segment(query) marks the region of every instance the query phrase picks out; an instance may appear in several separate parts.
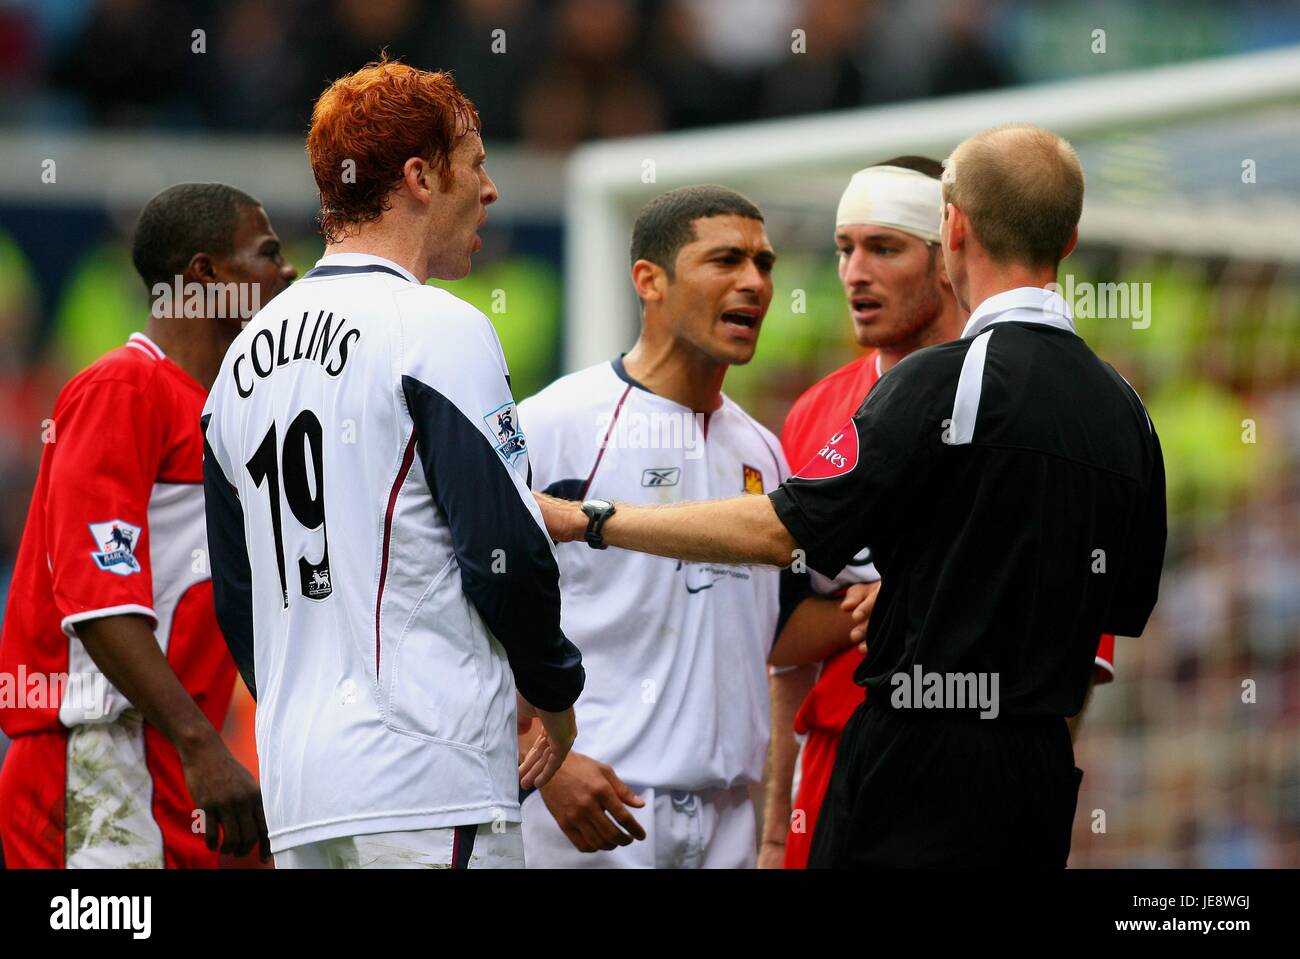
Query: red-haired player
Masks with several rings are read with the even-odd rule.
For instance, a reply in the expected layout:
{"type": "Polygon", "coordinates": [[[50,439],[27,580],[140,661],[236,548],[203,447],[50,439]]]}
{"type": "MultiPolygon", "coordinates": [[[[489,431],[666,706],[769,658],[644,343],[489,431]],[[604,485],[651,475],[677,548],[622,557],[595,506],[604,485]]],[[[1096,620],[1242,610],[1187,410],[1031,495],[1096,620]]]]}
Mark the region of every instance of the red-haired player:
{"type": "Polygon", "coordinates": [[[231,346],[204,411],[206,501],[217,616],[242,674],[258,699],[257,748],[269,836],[277,867],[495,867],[523,865],[518,787],[544,783],[564,759],[576,733],[572,705],[584,685],[580,654],[561,632],[556,554],[528,488],[529,447],[517,417],[500,342],[487,316],[426,280],[464,278],[497,190],[487,172],[477,112],[448,75],[383,60],[335,81],[316,103],[307,146],[321,201],[326,254],[292,289],[256,316],[231,346]],[[515,691],[537,710],[546,733],[519,766],[515,691]]]}

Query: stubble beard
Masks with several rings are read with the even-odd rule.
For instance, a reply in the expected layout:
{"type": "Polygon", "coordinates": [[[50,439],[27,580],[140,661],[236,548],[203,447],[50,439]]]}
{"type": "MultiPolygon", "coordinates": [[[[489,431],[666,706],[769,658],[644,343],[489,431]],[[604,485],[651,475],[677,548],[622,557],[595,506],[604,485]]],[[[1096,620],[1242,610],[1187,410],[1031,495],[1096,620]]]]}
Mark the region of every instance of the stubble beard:
{"type": "Polygon", "coordinates": [[[922,282],[923,286],[905,305],[907,320],[899,326],[889,330],[880,331],[880,335],[874,337],[871,330],[855,329],[859,344],[864,347],[905,354],[935,343],[935,330],[943,314],[943,299],[932,270],[922,282]]]}

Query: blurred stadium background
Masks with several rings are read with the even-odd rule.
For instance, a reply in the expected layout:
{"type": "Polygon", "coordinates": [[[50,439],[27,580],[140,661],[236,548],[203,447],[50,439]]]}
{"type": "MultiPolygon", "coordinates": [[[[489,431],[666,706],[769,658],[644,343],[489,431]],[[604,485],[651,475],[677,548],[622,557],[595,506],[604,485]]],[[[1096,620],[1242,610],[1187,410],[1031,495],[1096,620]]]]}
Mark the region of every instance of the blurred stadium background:
{"type": "MultiPolygon", "coordinates": [[[[642,198],[685,182],[718,181],[747,191],[764,207],[778,253],[777,289],[754,364],[729,374],[728,392],[776,431],[797,394],[855,352],[835,270],[830,228],[837,195],[852,170],[906,151],[942,157],[966,134],[994,122],[1033,119],[1074,138],[1084,161],[1089,187],[1080,248],[1063,266],[1061,281],[1150,283],[1149,328],[1122,317],[1079,318],[1079,331],[1143,393],[1164,443],[1169,478],[1170,538],[1160,605],[1145,638],[1119,642],[1116,683],[1097,689],[1077,749],[1085,772],[1072,859],[1073,866],[1300,867],[1300,180],[1300,4],[1292,2],[947,2],[943,0],[442,0],[225,0],[10,0],[0,6],[0,599],[4,599],[40,453],[41,425],[65,379],[144,324],[146,295],[129,262],[130,229],[141,206],[158,188],[184,180],[224,180],[261,197],[300,272],[319,257],[314,195],[302,143],[312,101],[329,80],[372,59],[381,48],[420,67],[451,69],[482,112],[490,169],[501,190],[472,276],[453,288],[495,320],[521,398],[576,365],[604,358],[631,343],[636,325],[624,254],[630,215],[642,198]],[[794,29],[805,31],[806,53],[791,53],[794,29]],[[1243,703],[1243,680],[1254,680],[1254,703],[1243,703]],[[505,52],[492,52],[496,29],[504,30],[505,52]]],[[[252,766],[248,702],[240,701],[227,734],[252,766]]]]}

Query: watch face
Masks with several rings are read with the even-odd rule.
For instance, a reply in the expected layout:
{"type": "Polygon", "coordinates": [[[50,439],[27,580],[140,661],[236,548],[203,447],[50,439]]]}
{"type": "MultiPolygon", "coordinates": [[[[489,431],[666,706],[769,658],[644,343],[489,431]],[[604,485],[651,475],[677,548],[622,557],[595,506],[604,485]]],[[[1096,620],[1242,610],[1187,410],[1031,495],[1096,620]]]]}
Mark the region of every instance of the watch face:
{"type": "Polygon", "coordinates": [[[596,499],[592,499],[587,501],[586,505],[588,505],[595,509],[604,510],[611,508],[611,504],[607,501],[596,499]]]}

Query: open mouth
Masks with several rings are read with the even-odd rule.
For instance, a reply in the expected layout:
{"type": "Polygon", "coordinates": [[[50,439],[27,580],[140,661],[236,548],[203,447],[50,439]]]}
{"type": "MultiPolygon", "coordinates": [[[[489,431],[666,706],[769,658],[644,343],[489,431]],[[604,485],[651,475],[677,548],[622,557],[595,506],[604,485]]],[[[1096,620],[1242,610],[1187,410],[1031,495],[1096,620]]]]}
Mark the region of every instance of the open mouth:
{"type": "Polygon", "coordinates": [[[754,329],[758,324],[758,314],[745,311],[734,310],[724,312],[722,315],[723,322],[731,325],[748,329],[754,329]]]}
{"type": "Polygon", "coordinates": [[[880,310],[884,306],[879,300],[869,297],[857,297],[850,301],[851,307],[855,315],[866,315],[874,313],[880,310]]]}

